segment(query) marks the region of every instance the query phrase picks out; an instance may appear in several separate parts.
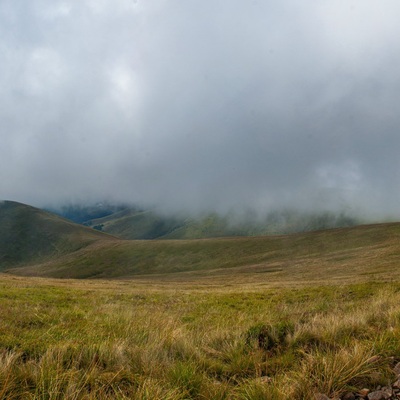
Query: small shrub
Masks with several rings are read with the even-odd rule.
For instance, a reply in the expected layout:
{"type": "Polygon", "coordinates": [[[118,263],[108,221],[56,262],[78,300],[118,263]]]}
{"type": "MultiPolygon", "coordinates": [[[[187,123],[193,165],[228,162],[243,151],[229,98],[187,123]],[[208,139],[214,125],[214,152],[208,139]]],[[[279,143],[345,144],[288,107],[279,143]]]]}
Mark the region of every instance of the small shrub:
{"type": "Polygon", "coordinates": [[[245,338],[246,345],[253,346],[255,343],[258,348],[267,351],[279,352],[283,348],[287,346],[287,341],[288,335],[292,334],[294,330],[294,326],[292,323],[284,321],[273,325],[271,324],[258,324],[249,328],[246,333],[245,338]]]}

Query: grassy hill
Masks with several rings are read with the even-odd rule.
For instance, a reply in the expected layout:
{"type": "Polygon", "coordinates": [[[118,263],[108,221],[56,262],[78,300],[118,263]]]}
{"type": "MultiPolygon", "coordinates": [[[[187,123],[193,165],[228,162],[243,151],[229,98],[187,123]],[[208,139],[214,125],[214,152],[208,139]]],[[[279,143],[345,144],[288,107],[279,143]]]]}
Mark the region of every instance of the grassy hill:
{"type": "MultiPolygon", "coordinates": [[[[112,213],[108,207],[108,214],[99,218],[86,220],[83,224],[125,239],[195,239],[234,236],[254,236],[276,234],[282,234],[312,231],[324,229],[359,225],[361,222],[355,218],[342,213],[322,212],[308,213],[291,210],[284,210],[272,212],[263,217],[251,214],[239,216],[233,214],[219,215],[215,213],[205,214],[201,216],[175,215],[166,216],[151,210],[140,210],[136,208],[119,209],[112,213]]],[[[82,213],[82,209],[77,208],[76,215],[72,213],[67,214],[63,213],[64,216],[71,218],[79,217],[82,213]]],[[[87,214],[94,211],[89,207],[87,214]]]]}
{"type": "Polygon", "coordinates": [[[113,214],[128,208],[128,206],[121,204],[111,204],[107,202],[101,202],[87,205],[79,204],[66,204],[62,206],[58,207],[51,207],[45,210],[57,214],[61,216],[74,222],[82,224],[93,219],[105,217],[113,214]]]}
{"type": "MultiPolygon", "coordinates": [[[[6,201],[0,204],[0,270],[22,275],[64,278],[126,278],[150,276],[165,279],[205,280],[222,279],[226,282],[237,279],[246,279],[254,282],[264,280],[269,282],[335,279],[367,279],[371,276],[389,275],[395,277],[399,274],[397,266],[400,259],[400,223],[394,223],[359,226],[285,235],[182,240],[123,240],[68,221],[50,213],[19,203],[6,201]]],[[[135,219],[148,227],[149,216],[122,210],[119,214],[123,222],[135,219]]],[[[110,218],[110,223],[115,224],[115,215],[104,218],[110,218]]]]}
{"type": "Polygon", "coordinates": [[[165,279],[205,280],[222,279],[226,281],[245,279],[256,282],[262,280],[270,282],[291,281],[306,281],[332,279],[368,279],[372,276],[377,277],[383,274],[395,277],[399,276],[398,264],[400,260],[400,223],[369,225],[281,236],[276,236],[183,240],[132,241],[123,240],[94,241],[81,249],[49,261],[28,266],[20,266],[10,272],[25,275],[65,278],[125,278],[150,276],[165,279]]]}
{"type": "Polygon", "coordinates": [[[167,237],[171,233],[185,225],[185,220],[177,217],[169,217],[161,216],[151,211],[143,211],[132,208],[127,208],[101,218],[98,218],[87,221],[84,224],[98,230],[109,233],[124,239],[154,239],[163,237],[167,237]]]}
{"type": "Polygon", "coordinates": [[[271,229],[271,225],[265,223],[257,224],[250,222],[231,223],[229,217],[220,216],[216,214],[210,214],[199,217],[176,216],[166,216],[150,210],[140,211],[133,209],[126,209],[107,216],[87,221],[83,224],[125,239],[192,239],[211,238],[231,236],[253,236],[256,234],[268,234],[267,224],[271,229]]]}
{"type": "Polygon", "coordinates": [[[41,260],[45,260],[73,252],[83,248],[96,241],[101,240],[110,241],[112,237],[71,222],[55,215],[27,205],[11,201],[2,201],[0,204],[0,271],[11,266],[33,263],[41,260]]]}

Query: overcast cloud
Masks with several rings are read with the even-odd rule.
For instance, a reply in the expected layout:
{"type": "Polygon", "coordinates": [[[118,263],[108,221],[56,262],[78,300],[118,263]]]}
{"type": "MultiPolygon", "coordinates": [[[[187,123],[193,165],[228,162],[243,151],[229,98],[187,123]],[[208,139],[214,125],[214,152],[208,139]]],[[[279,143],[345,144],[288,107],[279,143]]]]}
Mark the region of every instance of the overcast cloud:
{"type": "Polygon", "coordinates": [[[26,202],[37,206],[75,201],[96,201],[101,199],[158,205],[170,210],[226,210],[248,208],[263,211],[282,206],[296,206],[303,208],[362,210],[382,215],[400,216],[400,2],[396,0],[241,1],[233,0],[72,0],[0,0],[0,198],[26,202]]]}

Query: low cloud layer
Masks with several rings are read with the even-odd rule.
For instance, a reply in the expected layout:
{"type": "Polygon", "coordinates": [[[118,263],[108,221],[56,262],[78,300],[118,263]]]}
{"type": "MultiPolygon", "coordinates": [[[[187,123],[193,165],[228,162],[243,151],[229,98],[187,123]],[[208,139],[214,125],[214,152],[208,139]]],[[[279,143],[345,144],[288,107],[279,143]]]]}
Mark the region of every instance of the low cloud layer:
{"type": "Polygon", "coordinates": [[[52,1],[2,0],[0,6],[0,198],[40,205],[104,199],[161,206],[165,210],[226,211],[234,209],[252,209],[264,211],[283,206],[305,209],[356,210],[383,216],[400,216],[400,47],[399,2],[364,0],[302,1],[242,1],[112,0],[52,1]]]}

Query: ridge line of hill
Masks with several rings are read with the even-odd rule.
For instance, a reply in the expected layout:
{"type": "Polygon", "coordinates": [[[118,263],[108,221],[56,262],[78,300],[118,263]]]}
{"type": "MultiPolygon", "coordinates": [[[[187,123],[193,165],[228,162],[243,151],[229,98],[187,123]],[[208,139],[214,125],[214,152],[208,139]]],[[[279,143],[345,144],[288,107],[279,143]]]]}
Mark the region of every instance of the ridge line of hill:
{"type": "Polygon", "coordinates": [[[400,223],[389,223],[371,224],[287,235],[213,238],[185,240],[123,240],[96,230],[73,223],[39,209],[16,202],[4,201],[0,203],[0,270],[16,274],[62,278],[128,278],[148,276],[170,279],[185,275],[185,279],[200,277],[208,280],[217,275],[230,279],[240,276],[255,276],[274,281],[285,279],[339,279],[345,276],[352,276],[356,279],[380,276],[383,272],[394,277],[400,274],[397,267],[400,261],[400,223]]]}

